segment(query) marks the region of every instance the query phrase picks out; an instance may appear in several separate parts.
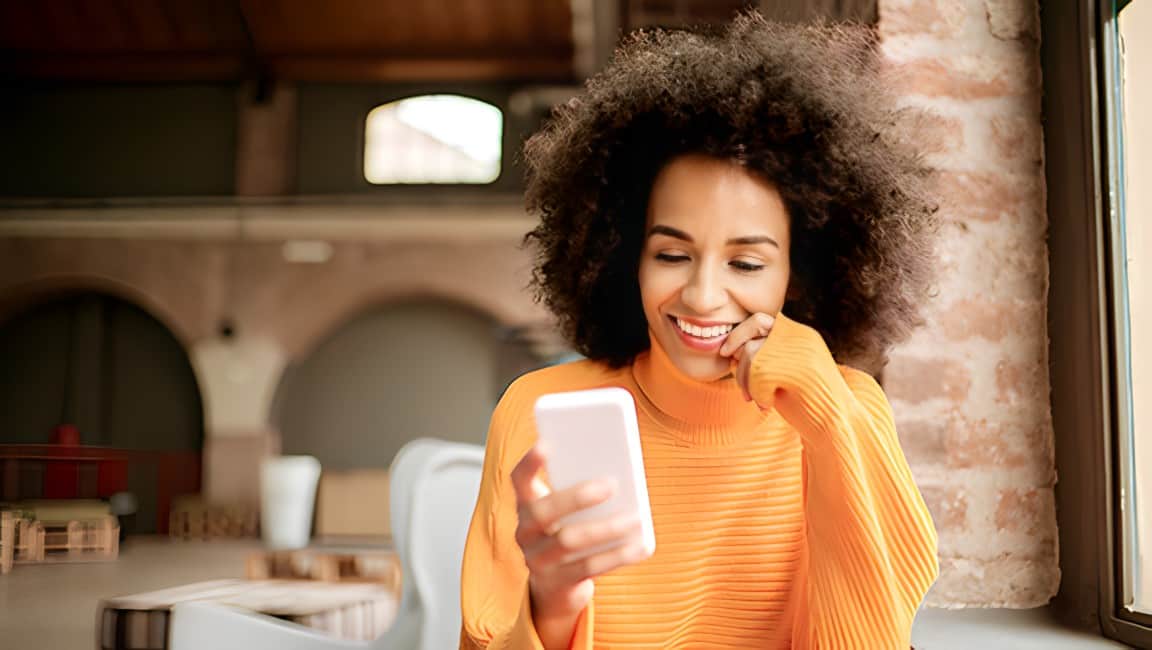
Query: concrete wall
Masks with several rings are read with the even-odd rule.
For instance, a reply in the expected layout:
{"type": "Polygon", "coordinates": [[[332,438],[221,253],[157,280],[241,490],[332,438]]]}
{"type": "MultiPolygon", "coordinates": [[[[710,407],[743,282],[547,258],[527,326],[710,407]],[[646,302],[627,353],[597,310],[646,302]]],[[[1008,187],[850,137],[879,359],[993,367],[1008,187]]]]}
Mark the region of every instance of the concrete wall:
{"type": "Polygon", "coordinates": [[[1048,268],[1040,107],[1041,85],[1037,3],[1033,0],[880,0],[880,27],[885,55],[902,77],[904,102],[931,112],[919,141],[932,144],[929,160],[941,172],[942,230],[938,295],[928,307],[928,325],[895,353],[885,376],[905,450],[939,529],[941,576],[927,598],[930,605],[1030,607],[1048,602],[1059,582],[1053,485],[1055,481],[1047,360],[1046,303],[1048,268]]]}
{"type": "Polygon", "coordinates": [[[449,303],[429,301],[408,301],[376,305],[345,323],[285,372],[273,406],[273,423],[280,432],[283,454],[306,453],[316,456],[325,468],[340,469],[387,467],[400,447],[413,438],[426,436],[477,444],[485,443],[488,422],[499,393],[496,362],[498,325],[487,315],[449,303]]]}
{"type": "Polygon", "coordinates": [[[55,426],[67,422],[78,427],[83,444],[147,450],[200,450],[203,434],[201,396],[185,349],[162,324],[134,305],[102,294],[59,296],[0,324],[0,442],[46,444],[51,440],[55,426]]]}
{"type": "Polygon", "coordinates": [[[232,194],[234,190],[236,138],[236,86],[232,84],[189,84],[88,86],[36,85],[7,82],[0,108],[0,138],[4,168],[0,178],[0,196],[37,197],[179,196],[232,194]]]}

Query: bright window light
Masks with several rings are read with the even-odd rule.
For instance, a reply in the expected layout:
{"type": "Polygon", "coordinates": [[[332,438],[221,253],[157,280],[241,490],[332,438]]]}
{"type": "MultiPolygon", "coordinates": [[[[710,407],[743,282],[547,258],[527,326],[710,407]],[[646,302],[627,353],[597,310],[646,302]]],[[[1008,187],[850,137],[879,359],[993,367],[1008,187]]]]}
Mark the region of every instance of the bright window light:
{"type": "Polygon", "coordinates": [[[367,115],[366,126],[364,174],[367,180],[374,184],[484,184],[494,182],[500,173],[502,144],[502,113],[497,107],[482,101],[456,95],[429,95],[409,98],[376,107],[367,115]]]}

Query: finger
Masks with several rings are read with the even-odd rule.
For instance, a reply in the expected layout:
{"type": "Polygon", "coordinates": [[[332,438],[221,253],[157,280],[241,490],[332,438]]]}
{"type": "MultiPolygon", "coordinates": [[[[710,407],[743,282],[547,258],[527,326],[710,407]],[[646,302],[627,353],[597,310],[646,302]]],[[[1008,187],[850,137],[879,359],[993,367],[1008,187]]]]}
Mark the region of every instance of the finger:
{"type": "Polygon", "coordinates": [[[595,506],[609,499],[615,491],[615,480],[602,479],[584,482],[572,487],[551,493],[546,496],[523,505],[521,518],[530,520],[543,531],[553,531],[560,519],[570,514],[595,506]]]}
{"type": "Polygon", "coordinates": [[[589,549],[605,546],[615,547],[639,538],[642,530],[640,521],[633,515],[624,515],[609,519],[566,526],[560,529],[552,536],[543,537],[535,544],[523,550],[530,569],[537,570],[549,566],[563,563],[589,549]]]}
{"type": "Polygon", "coordinates": [[[726,356],[737,359],[743,345],[748,339],[746,323],[747,319],[735,327],[728,335],[719,350],[720,356],[726,356]]]}
{"type": "Polygon", "coordinates": [[[743,321],[730,333],[719,351],[722,356],[732,356],[750,340],[768,336],[774,324],[774,317],[759,311],[743,321]]]}
{"type": "Polygon", "coordinates": [[[521,504],[535,501],[546,496],[549,492],[548,488],[539,477],[541,470],[545,467],[546,459],[538,447],[533,446],[522,458],[511,472],[511,477],[517,502],[521,504]]]}
{"type": "Polygon", "coordinates": [[[649,557],[650,553],[639,540],[628,544],[583,558],[558,566],[547,574],[550,580],[563,584],[573,584],[578,583],[586,579],[593,578],[621,567],[637,563],[649,557]]]}

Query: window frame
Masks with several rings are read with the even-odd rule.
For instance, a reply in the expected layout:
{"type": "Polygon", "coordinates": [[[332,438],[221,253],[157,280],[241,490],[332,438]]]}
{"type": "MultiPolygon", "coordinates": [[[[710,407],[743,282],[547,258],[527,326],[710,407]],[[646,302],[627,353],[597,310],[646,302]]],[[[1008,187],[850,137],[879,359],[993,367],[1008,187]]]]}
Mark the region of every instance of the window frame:
{"type": "Polygon", "coordinates": [[[1117,367],[1118,323],[1113,316],[1116,299],[1115,233],[1109,218],[1116,206],[1110,182],[1113,141],[1109,118],[1115,115],[1105,56],[1113,44],[1106,24],[1114,3],[1110,0],[1041,1],[1045,168],[1048,196],[1050,270],[1048,326],[1050,335],[1051,403],[1059,479],[1056,490],[1062,581],[1052,607],[1065,622],[1098,630],[1106,636],[1135,646],[1152,647],[1152,617],[1123,611],[1119,451],[1127,415],[1119,410],[1122,385],[1117,367]]]}

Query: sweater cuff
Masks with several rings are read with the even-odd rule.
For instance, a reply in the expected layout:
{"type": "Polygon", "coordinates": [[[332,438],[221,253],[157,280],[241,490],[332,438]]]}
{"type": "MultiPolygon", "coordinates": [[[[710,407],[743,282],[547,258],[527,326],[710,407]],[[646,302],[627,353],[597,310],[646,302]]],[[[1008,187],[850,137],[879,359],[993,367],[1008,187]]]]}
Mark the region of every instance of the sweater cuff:
{"type": "Polygon", "coordinates": [[[534,625],[531,609],[530,589],[525,582],[524,593],[517,617],[509,633],[504,647],[510,650],[528,649],[537,650],[544,650],[534,625]]]}
{"type": "MultiPolygon", "coordinates": [[[[530,589],[525,585],[524,594],[517,618],[508,634],[505,642],[501,646],[510,650],[519,650],[523,649],[544,650],[542,643],[535,628],[531,608],[531,602],[530,589]]],[[[593,604],[589,603],[577,620],[572,639],[569,646],[569,650],[593,650],[592,622],[593,618],[593,604]]]]}
{"type": "Polygon", "coordinates": [[[770,333],[752,361],[749,378],[749,393],[762,409],[769,410],[774,408],[788,410],[800,420],[793,423],[808,439],[839,428],[843,425],[838,421],[844,404],[849,403],[851,392],[821,335],[815,329],[779,314],[770,333]]]}

